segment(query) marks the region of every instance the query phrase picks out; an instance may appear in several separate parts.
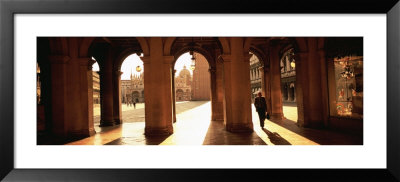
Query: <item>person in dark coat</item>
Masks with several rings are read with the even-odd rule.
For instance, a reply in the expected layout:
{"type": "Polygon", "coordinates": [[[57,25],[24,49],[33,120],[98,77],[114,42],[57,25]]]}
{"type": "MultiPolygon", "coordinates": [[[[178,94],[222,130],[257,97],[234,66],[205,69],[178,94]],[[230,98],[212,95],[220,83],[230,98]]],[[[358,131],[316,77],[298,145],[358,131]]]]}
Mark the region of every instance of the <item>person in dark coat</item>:
{"type": "Polygon", "coordinates": [[[264,126],[264,122],[266,118],[266,112],[267,108],[266,101],[264,97],[262,97],[262,93],[260,91],[258,94],[258,97],[255,98],[255,100],[254,104],[257,112],[259,116],[260,124],[261,128],[265,127],[264,126]]]}

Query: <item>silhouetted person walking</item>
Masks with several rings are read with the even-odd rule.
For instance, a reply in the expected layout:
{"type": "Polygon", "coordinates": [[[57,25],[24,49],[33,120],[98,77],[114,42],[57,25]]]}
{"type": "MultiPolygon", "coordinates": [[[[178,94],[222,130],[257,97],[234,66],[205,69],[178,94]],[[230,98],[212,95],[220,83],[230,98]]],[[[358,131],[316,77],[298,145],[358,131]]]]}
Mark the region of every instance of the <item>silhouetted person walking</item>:
{"type": "Polygon", "coordinates": [[[264,122],[266,118],[266,112],[267,108],[266,101],[264,97],[262,97],[262,93],[260,91],[258,94],[258,97],[255,98],[255,100],[254,104],[256,108],[256,110],[259,116],[260,124],[261,128],[265,127],[264,126],[264,122]]]}
{"type": "Polygon", "coordinates": [[[134,109],[136,109],[136,102],[134,100],[133,103],[134,109]]]}

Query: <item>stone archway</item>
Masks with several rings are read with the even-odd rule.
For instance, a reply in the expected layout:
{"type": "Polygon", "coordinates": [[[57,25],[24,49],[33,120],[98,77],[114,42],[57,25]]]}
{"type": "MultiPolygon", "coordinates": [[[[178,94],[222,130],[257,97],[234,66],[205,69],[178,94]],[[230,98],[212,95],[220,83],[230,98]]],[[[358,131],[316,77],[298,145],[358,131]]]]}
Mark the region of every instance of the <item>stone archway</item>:
{"type": "MultiPolygon", "coordinates": [[[[210,79],[211,101],[211,120],[216,121],[223,121],[223,102],[222,77],[223,63],[217,61],[222,49],[221,44],[217,38],[213,38],[209,37],[205,38],[200,37],[188,38],[179,38],[167,39],[166,43],[167,47],[164,47],[164,53],[168,53],[173,55],[174,59],[172,67],[174,66],[177,59],[184,53],[192,51],[200,54],[205,57],[209,67],[210,79]],[[165,49],[169,48],[170,50],[165,49]]],[[[176,120],[176,108],[175,104],[173,104],[173,109],[174,123],[176,120]]],[[[173,87],[175,87],[175,79],[173,79],[173,87]]],[[[170,77],[174,77],[174,71],[170,77]]],[[[175,91],[173,97],[175,99],[175,91]]],[[[173,103],[176,101],[174,99],[173,103]]],[[[172,89],[175,90],[175,88],[172,89]]]]}

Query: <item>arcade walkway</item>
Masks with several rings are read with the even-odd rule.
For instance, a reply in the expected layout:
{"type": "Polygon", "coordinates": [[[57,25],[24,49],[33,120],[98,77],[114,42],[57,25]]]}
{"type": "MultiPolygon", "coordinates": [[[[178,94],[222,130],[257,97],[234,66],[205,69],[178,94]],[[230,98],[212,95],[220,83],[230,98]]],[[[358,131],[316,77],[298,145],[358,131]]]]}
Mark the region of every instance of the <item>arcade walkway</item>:
{"type": "Polygon", "coordinates": [[[123,114],[124,124],[121,126],[99,128],[98,124],[99,117],[95,117],[95,122],[97,134],[91,137],[70,143],[67,145],[356,145],[362,145],[362,138],[346,134],[329,131],[304,128],[297,127],[296,123],[297,119],[297,109],[295,105],[291,104],[286,104],[283,108],[286,119],[280,122],[266,120],[265,129],[260,128],[257,114],[253,106],[253,111],[254,133],[232,133],[225,131],[224,127],[222,122],[210,122],[210,102],[200,101],[195,102],[182,102],[177,104],[177,121],[174,125],[174,134],[169,136],[157,137],[147,137],[143,134],[144,130],[144,108],[139,106],[136,109],[130,108],[123,109],[123,114]]]}

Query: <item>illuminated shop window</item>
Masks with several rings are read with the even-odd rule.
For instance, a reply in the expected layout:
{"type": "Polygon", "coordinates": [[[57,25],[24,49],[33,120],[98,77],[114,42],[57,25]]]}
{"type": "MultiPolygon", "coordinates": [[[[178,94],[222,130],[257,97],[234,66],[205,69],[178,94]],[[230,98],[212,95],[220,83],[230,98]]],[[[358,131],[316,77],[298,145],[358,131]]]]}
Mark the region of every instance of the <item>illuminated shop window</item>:
{"type": "Polygon", "coordinates": [[[355,118],[362,118],[363,114],[363,56],[344,56],[346,57],[334,58],[334,63],[336,90],[336,110],[338,116],[345,116],[355,118]]]}
{"type": "Polygon", "coordinates": [[[41,104],[41,99],[42,101],[41,96],[42,96],[41,93],[41,88],[40,73],[40,68],[37,62],[37,104],[41,104]]]}

